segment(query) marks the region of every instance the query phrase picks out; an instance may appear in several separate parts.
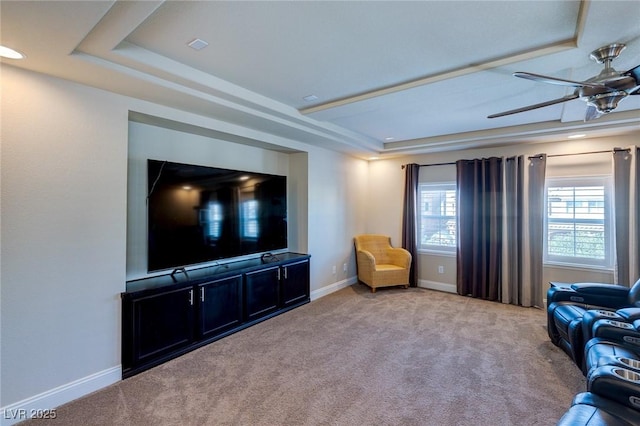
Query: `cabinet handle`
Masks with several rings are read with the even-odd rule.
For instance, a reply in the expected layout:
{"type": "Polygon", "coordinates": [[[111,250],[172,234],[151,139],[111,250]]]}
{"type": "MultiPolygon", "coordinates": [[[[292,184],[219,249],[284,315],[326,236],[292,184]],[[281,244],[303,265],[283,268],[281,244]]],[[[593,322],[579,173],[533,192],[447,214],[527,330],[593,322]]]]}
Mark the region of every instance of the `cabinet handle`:
{"type": "Polygon", "coordinates": [[[278,268],[277,271],[277,280],[280,280],[281,279],[280,268],[278,268]]]}
{"type": "Polygon", "coordinates": [[[286,280],[288,278],[287,275],[287,267],[283,267],[284,273],[284,279],[286,280]]]}
{"type": "Polygon", "coordinates": [[[192,307],[194,303],[194,298],[193,300],[194,294],[193,290],[192,288],[189,292],[189,302],[192,307]]]}
{"type": "Polygon", "coordinates": [[[205,291],[204,287],[202,287],[200,288],[201,292],[201,301],[204,302],[205,300],[205,291]]]}

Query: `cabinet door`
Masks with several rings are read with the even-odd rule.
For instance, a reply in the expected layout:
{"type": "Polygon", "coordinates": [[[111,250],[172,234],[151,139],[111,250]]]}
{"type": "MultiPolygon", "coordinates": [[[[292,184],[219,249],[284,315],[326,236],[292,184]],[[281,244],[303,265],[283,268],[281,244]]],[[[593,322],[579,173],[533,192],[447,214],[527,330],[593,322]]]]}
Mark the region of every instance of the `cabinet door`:
{"type": "Polygon", "coordinates": [[[281,274],[282,280],[281,284],[282,306],[286,307],[309,301],[309,260],[305,260],[299,262],[283,265],[281,274]]]}
{"type": "Polygon", "coordinates": [[[231,329],[241,324],[242,320],[242,274],[205,283],[198,286],[198,293],[200,305],[199,314],[199,335],[203,338],[213,337],[231,329]]]}
{"type": "Polygon", "coordinates": [[[262,317],[276,311],[279,304],[279,286],[280,270],[278,266],[274,266],[257,271],[245,274],[246,319],[249,321],[262,317]]]}
{"type": "Polygon", "coordinates": [[[133,334],[133,360],[134,364],[139,364],[170,353],[188,345],[193,342],[194,306],[194,289],[190,287],[157,294],[132,300],[133,334]]]}

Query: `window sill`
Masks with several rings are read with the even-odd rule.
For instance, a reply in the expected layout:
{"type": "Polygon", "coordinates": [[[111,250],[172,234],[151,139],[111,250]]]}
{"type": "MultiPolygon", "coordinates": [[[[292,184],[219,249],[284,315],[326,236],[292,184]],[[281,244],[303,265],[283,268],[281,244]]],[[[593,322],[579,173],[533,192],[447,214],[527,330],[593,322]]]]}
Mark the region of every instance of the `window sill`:
{"type": "Polygon", "coordinates": [[[455,258],[457,255],[456,251],[437,250],[431,249],[418,249],[418,254],[423,255],[432,255],[444,257],[451,257],[455,258]]]}
{"type": "Polygon", "coordinates": [[[551,262],[547,261],[543,263],[543,267],[546,267],[562,269],[575,270],[579,271],[588,270],[600,271],[612,273],[614,272],[614,268],[609,266],[596,265],[578,264],[567,263],[555,262],[551,262]]]}

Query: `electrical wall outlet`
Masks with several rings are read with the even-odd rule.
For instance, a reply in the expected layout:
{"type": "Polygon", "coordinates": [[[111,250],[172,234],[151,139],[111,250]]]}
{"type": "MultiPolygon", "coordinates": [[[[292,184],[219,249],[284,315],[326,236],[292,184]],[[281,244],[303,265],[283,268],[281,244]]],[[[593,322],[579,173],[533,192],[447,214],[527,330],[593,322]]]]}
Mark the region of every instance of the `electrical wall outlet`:
{"type": "Polygon", "coordinates": [[[347,268],[347,263],[344,263],[343,266],[343,272],[347,272],[348,266],[347,268]]]}
{"type": "Polygon", "coordinates": [[[438,273],[440,274],[444,274],[444,267],[443,265],[439,265],[438,268],[438,273]]]}
{"type": "Polygon", "coordinates": [[[335,274],[336,274],[336,265],[333,265],[332,268],[332,273],[335,274]]]}

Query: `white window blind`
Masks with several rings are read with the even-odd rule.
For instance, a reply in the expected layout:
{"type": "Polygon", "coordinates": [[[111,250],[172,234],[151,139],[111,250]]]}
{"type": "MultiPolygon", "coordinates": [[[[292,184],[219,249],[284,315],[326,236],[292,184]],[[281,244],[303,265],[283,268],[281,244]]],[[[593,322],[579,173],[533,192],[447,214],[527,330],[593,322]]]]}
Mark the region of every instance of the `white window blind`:
{"type": "Polygon", "coordinates": [[[456,192],[455,184],[450,183],[437,185],[429,184],[420,184],[419,189],[418,229],[419,235],[419,247],[423,250],[448,251],[455,252],[457,233],[457,222],[456,213],[457,209],[456,192]]]}
{"type": "Polygon", "coordinates": [[[587,178],[580,180],[552,179],[547,180],[546,206],[545,261],[563,263],[589,265],[610,266],[611,238],[610,232],[611,226],[611,218],[609,204],[609,182],[607,178],[587,178]]]}

